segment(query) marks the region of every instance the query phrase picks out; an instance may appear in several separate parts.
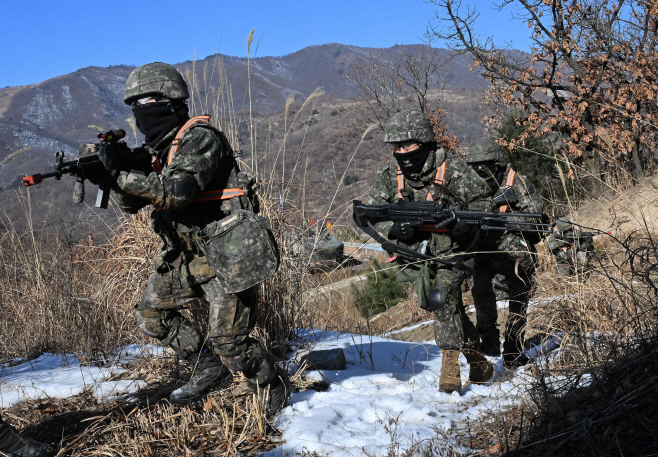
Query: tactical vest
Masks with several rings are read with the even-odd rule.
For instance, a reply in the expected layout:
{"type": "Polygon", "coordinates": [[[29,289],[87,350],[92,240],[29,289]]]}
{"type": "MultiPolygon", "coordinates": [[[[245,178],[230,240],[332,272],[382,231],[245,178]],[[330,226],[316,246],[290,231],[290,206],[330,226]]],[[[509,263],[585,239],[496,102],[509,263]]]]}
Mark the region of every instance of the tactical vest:
{"type": "MultiPolygon", "coordinates": [[[[219,200],[224,200],[246,195],[244,188],[239,188],[230,188],[209,190],[200,192],[193,202],[205,202],[219,200]]],[[[196,124],[209,124],[210,116],[197,116],[188,120],[180,129],[171,144],[167,157],[167,166],[171,165],[181,139],[185,132],[196,124]]],[[[152,157],[152,168],[157,174],[162,174],[162,168],[156,157],[152,157]]],[[[156,207],[156,211],[160,211],[164,208],[156,207]]]]}
{"type": "MultiPolygon", "coordinates": [[[[507,176],[505,188],[501,189],[504,191],[507,188],[509,188],[513,186],[514,181],[516,174],[515,170],[511,167],[510,170],[507,176]]],[[[508,205],[506,204],[504,205],[503,205],[499,208],[499,212],[506,212],[508,209],[508,205]]]]}
{"type": "MultiPolygon", "coordinates": [[[[444,184],[444,180],[446,167],[446,162],[445,159],[437,169],[435,176],[434,184],[438,186],[442,186],[444,184]]],[[[403,174],[399,165],[398,164],[397,174],[398,196],[399,199],[403,199],[401,192],[405,187],[405,179],[403,174]]],[[[439,232],[444,233],[450,231],[447,229],[436,229],[433,225],[424,224],[419,227],[420,231],[439,232]]],[[[425,200],[426,201],[434,201],[430,190],[425,200]]]]}

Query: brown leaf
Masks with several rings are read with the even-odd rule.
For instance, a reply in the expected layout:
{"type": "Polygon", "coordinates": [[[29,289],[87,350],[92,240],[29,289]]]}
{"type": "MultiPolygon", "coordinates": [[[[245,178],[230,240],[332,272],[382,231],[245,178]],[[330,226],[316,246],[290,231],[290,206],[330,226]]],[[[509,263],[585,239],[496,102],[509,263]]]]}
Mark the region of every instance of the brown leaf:
{"type": "Polygon", "coordinates": [[[206,411],[210,411],[214,409],[212,408],[216,408],[219,409],[219,405],[213,397],[208,397],[207,401],[204,403],[203,410],[206,411]]]}
{"type": "Polygon", "coordinates": [[[490,454],[497,454],[501,452],[501,445],[502,444],[498,443],[493,446],[487,449],[487,452],[490,454]]]}
{"type": "Polygon", "coordinates": [[[50,402],[46,402],[38,405],[37,410],[40,412],[44,413],[53,414],[57,412],[57,408],[50,402]]]}

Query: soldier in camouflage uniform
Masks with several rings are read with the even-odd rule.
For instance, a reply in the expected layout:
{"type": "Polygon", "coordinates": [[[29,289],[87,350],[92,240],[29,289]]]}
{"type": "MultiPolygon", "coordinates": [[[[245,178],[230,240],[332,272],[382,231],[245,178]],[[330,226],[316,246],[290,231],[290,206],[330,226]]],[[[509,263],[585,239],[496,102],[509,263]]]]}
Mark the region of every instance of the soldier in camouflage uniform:
{"type": "Polygon", "coordinates": [[[549,250],[556,260],[557,270],[557,275],[562,276],[581,275],[585,273],[587,268],[589,254],[593,249],[593,234],[588,232],[583,232],[568,219],[560,219],[556,224],[554,228],[554,234],[550,235],[546,243],[549,250]]]}
{"type": "Polygon", "coordinates": [[[212,389],[228,384],[232,378],[229,370],[242,372],[254,387],[269,390],[269,407],[273,412],[283,406],[291,394],[286,374],[276,368],[274,362],[259,342],[248,335],[254,327],[258,311],[257,286],[278,268],[278,252],[266,219],[255,215],[258,211],[255,180],[239,169],[231,148],[223,133],[210,125],[206,115],[190,119],[185,100],[189,97],[187,85],[178,71],[168,64],[154,63],[136,68],[126,81],[124,102],[132,107],[137,127],[145,136],[144,146],[153,163],[125,165],[118,155],[98,154],[114,181],[113,185],[120,209],[131,214],[148,205],[153,205],[152,227],[164,242],[143,296],[136,308],[140,331],[172,348],[179,356],[192,364],[194,374],[188,383],[173,392],[170,398],[173,403],[183,404],[198,398],[212,389]],[[187,303],[204,296],[209,304],[209,318],[206,341],[192,323],[180,313],[187,303]]]}
{"type": "MultiPolygon", "coordinates": [[[[456,272],[443,265],[427,262],[405,262],[398,258],[397,281],[415,281],[419,306],[434,313],[434,332],[437,345],[442,349],[442,365],[439,386],[441,391],[449,392],[462,390],[458,360],[460,350],[464,353],[470,365],[470,381],[480,383],[485,382],[492,376],[493,368],[479,351],[479,339],[476,329],[465,313],[461,293],[461,284],[466,279],[473,261],[472,257],[465,253],[459,254],[472,244],[473,238],[472,228],[458,224],[449,231],[419,231],[408,223],[387,221],[376,224],[376,229],[401,245],[414,250],[425,247],[426,253],[448,259],[462,256],[463,266],[456,272]]],[[[392,116],[385,128],[385,142],[392,145],[394,160],[386,162],[380,169],[366,200],[369,205],[385,205],[402,199],[408,201],[443,201],[449,208],[458,209],[488,210],[490,203],[486,197],[488,190],[485,183],[474,171],[458,158],[448,153],[435,142],[432,126],[428,116],[418,111],[403,111],[392,116]]]]}
{"type": "Polygon", "coordinates": [[[0,418],[0,455],[14,457],[42,457],[47,455],[53,450],[50,446],[27,437],[18,432],[0,418]]]}
{"type": "MultiPolygon", "coordinates": [[[[506,233],[501,236],[482,237],[478,247],[480,252],[475,257],[472,293],[477,316],[477,329],[481,339],[481,347],[484,354],[492,356],[500,356],[500,336],[497,324],[496,294],[493,283],[498,279],[506,289],[509,301],[509,312],[505,330],[505,340],[503,346],[503,360],[506,367],[510,368],[527,363],[527,358],[523,353],[524,331],[528,301],[534,282],[534,276],[537,260],[535,244],[539,242],[539,237],[535,234],[506,233]]],[[[543,204],[536,187],[523,176],[515,172],[510,164],[504,165],[501,151],[496,144],[480,142],[470,148],[465,159],[481,177],[487,181],[492,199],[500,195],[507,188],[512,187],[516,201],[502,203],[496,209],[501,212],[515,212],[542,213],[543,204]]]]}

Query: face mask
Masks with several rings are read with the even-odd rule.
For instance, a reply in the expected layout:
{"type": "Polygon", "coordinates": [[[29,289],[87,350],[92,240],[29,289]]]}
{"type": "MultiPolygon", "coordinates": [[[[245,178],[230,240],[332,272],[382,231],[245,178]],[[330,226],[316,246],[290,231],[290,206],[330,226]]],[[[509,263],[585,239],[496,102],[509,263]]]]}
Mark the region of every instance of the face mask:
{"type": "Polygon", "coordinates": [[[145,135],[145,142],[148,146],[153,147],[176,127],[184,124],[189,118],[187,104],[179,102],[171,102],[167,100],[143,104],[136,104],[132,109],[135,119],[137,128],[145,135]]]}
{"type": "Polygon", "coordinates": [[[394,158],[396,159],[405,178],[409,178],[412,174],[416,174],[420,173],[430,153],[434,148],[434,143],[425,143],[419,148],[413,151],[405,153],[393,153],[394,158]]]}

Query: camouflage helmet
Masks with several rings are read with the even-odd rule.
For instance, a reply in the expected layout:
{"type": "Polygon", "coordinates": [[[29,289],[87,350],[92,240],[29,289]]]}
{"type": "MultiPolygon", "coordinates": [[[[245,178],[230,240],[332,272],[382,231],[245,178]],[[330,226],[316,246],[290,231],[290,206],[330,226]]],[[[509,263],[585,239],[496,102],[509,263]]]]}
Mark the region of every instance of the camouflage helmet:
{"type": "Polygon", "coordinates": [[[503,156],[499,147],[494,143],[488,140],[480,140],[471,145],[465,157],[465,162],[469,164],[492,161],[499,162],[503,162],[503,156]]]}
{"type": "Polygon", "coordinates": [[[178,70],[169,64],[159,62],[155,62],[138,67],[132,71],[127,79],[125,88],[124,103],[129,105],[136,100],[147,96],[159,94],[170,100],[185,100],[189,98],[189,94],[187,84],[178,70]]]}
{"type": "Polygon", "coordinates": [[[420,111],[412,110],[407,110],[396,113],[392,116],[386,124],[384,141],[387,143],[408,141],[411,140],[423,143],[434,141],[435,138],[431,122],[428,116],[420,111]]]}

